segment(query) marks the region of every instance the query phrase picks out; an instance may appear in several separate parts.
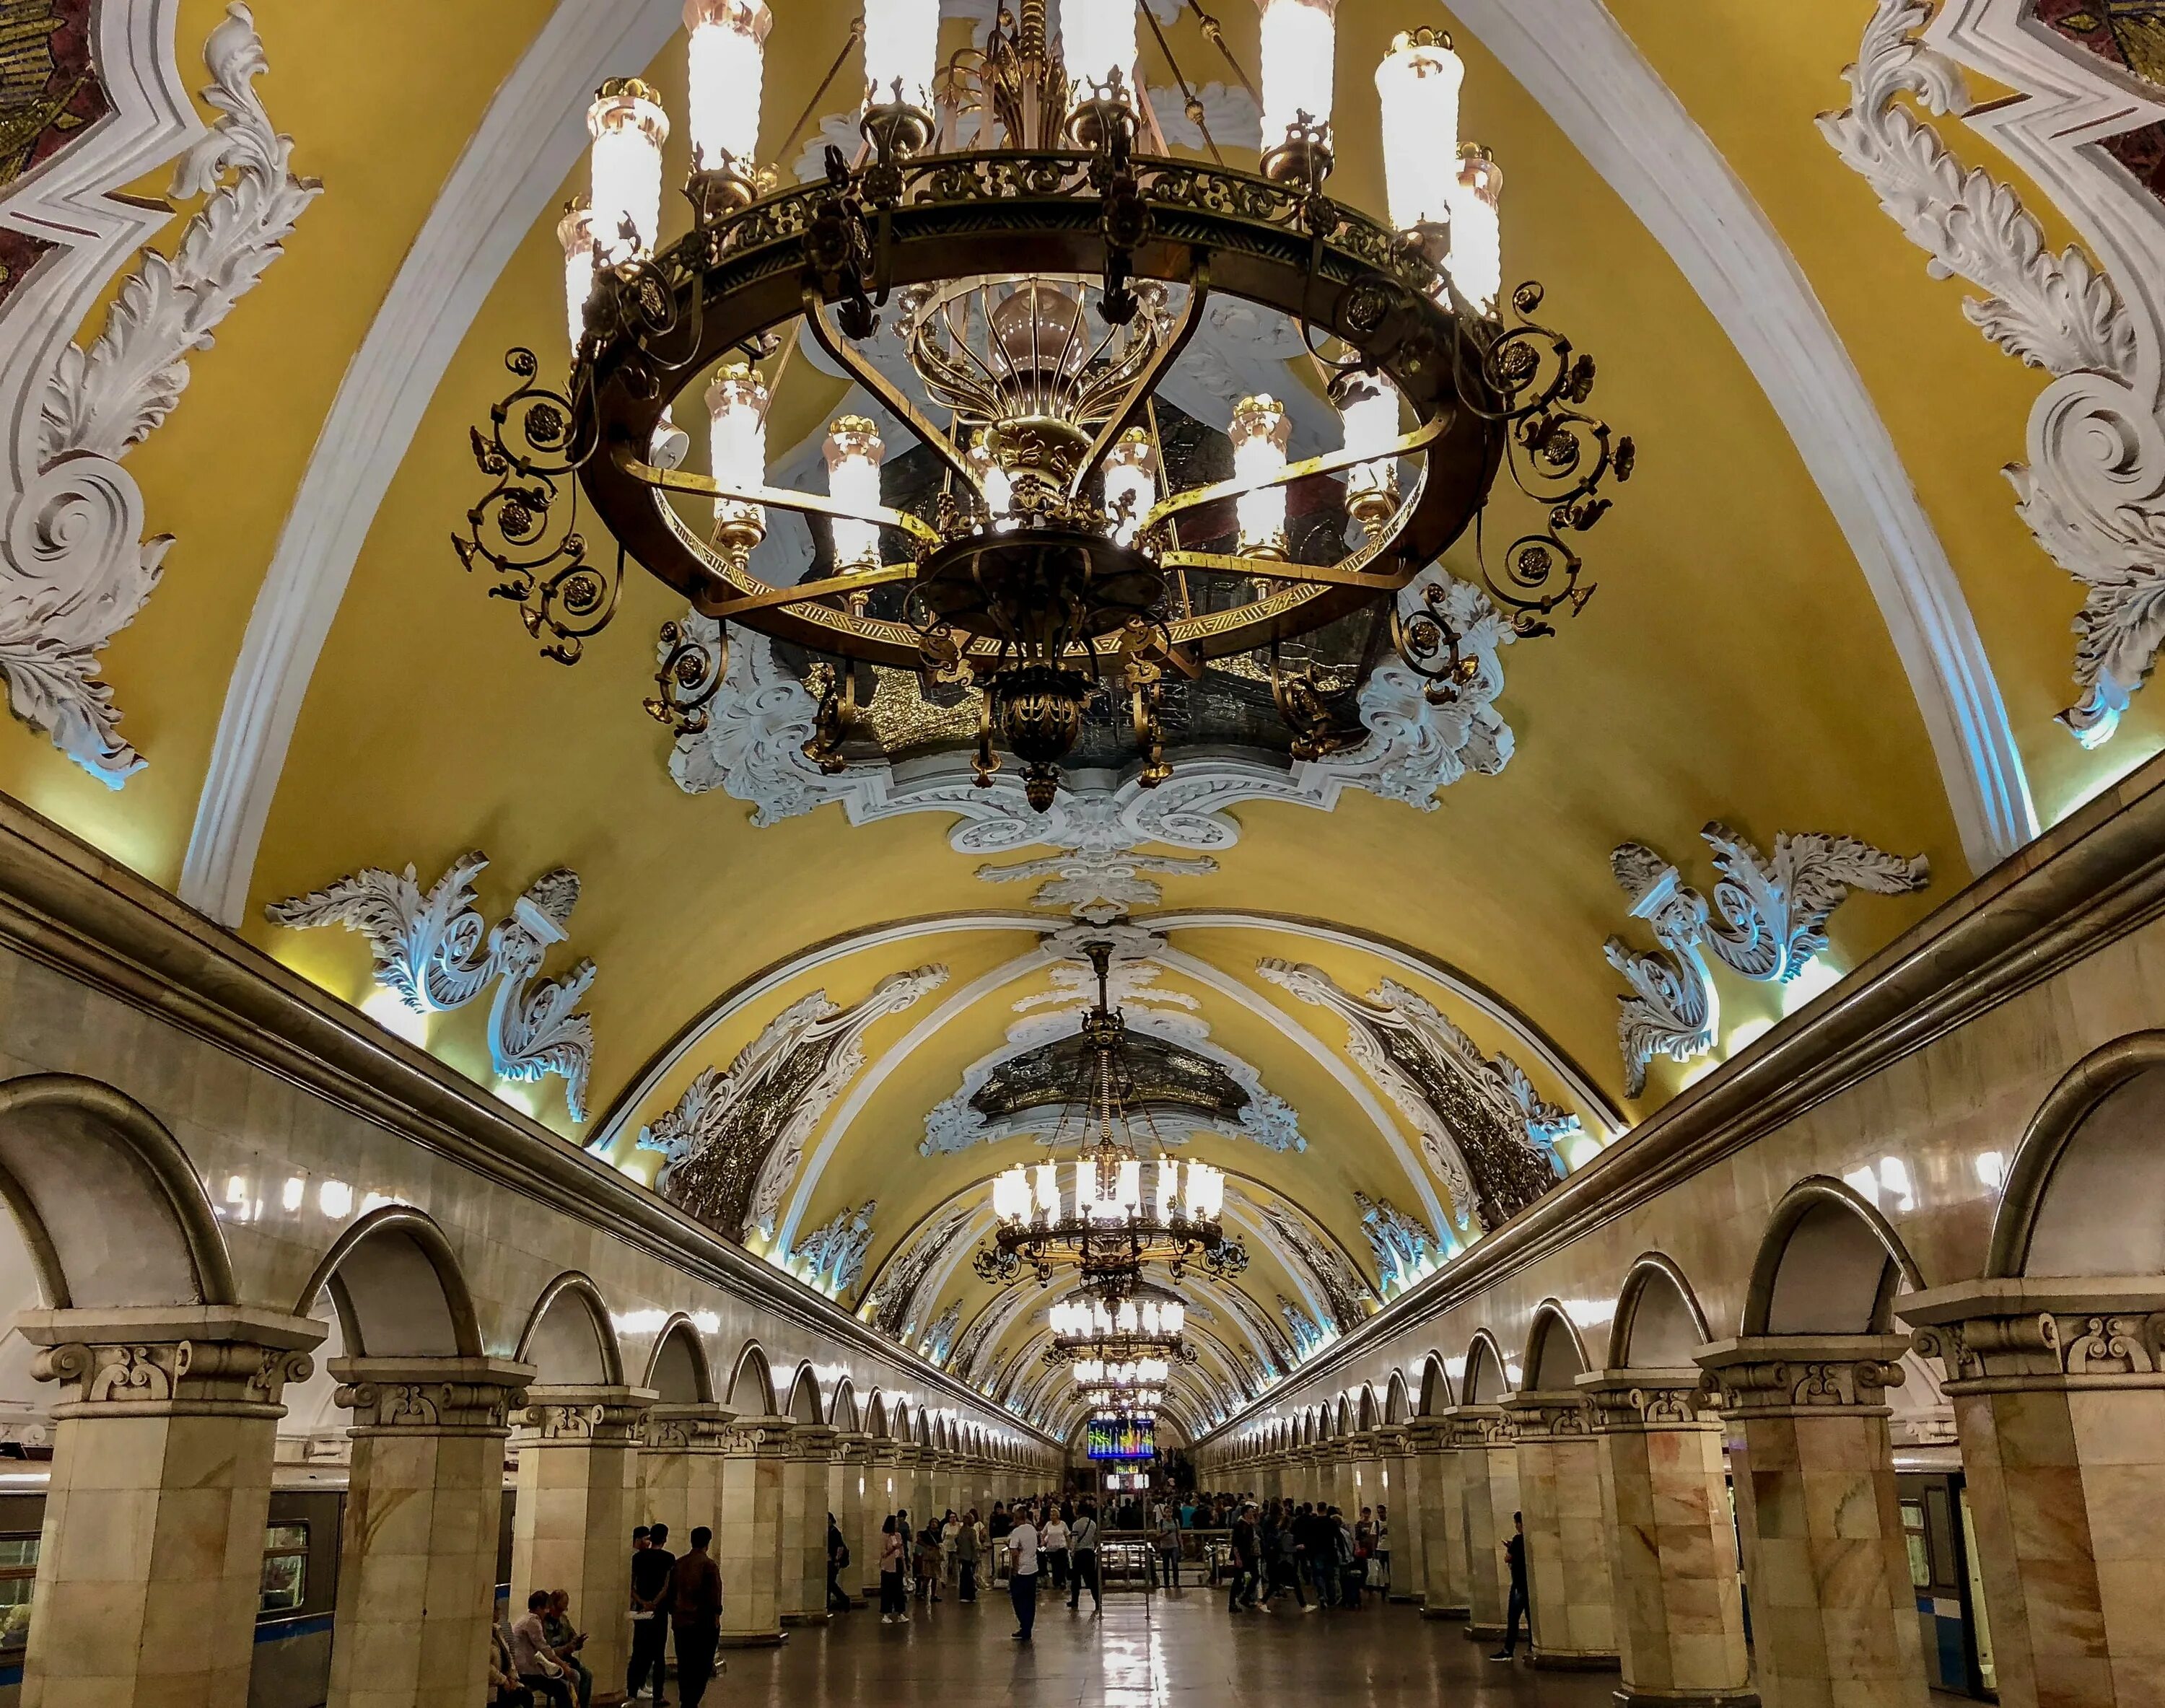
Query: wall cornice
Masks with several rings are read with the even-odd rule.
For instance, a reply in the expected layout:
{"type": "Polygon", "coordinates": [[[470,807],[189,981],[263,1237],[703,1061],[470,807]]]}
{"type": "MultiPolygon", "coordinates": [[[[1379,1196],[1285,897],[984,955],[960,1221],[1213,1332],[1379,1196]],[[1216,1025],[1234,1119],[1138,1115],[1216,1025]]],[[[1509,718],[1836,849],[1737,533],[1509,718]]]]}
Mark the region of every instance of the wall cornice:
{"type": "Polygon", "coordinates": [[[292,971],[17,802],[0,796],[0,943],[289,1082],[337,1107],[710,1284],[725,1288],[833,1345],[905,1368],[922,1388],[1007,1427],[1036,1434],[958,1380],[869,1329],[821,1294],[746,1252],[478,1089],[419,1048],[382,1031],[292,971]]]}
{"type": "Polygon", "coordinates": [[[1957,894],[1845,977],[1842,981],[1602,1152],[1529,1210],[1469,1247],[1302,1368],[1294,1379],[1241,1411],[1197,1445],[1207,1445],[1272,1406],[1312,1402],[1317,1391],[1399,1335],[1441,1315],[2165,914],[2165,755],[2152,760],[1957,894]]]}

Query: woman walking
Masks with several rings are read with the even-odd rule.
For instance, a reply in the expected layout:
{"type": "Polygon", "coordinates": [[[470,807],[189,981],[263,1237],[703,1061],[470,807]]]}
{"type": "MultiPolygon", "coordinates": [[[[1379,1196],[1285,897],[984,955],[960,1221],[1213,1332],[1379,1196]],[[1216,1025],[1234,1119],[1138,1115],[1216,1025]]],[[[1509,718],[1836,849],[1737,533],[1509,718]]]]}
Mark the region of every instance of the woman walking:
{"type": "Polygon", "coordinates": [[[903,1551],[896,1517],[890,1514],[883,1522],[879,1568],[882,1623],[909,1622],[909,1618],[903,1586],[903,1551]]]}

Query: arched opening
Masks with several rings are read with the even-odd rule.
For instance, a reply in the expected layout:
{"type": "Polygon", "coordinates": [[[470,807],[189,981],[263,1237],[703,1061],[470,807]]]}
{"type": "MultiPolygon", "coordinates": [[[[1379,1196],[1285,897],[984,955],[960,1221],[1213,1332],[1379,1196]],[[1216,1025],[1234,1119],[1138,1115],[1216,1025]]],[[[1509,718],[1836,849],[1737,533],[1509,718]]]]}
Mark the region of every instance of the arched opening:
{"type": "Polygon", "coordinates": [[[1588,1361],[1578,1331],[1559,1302],[1551,1299],[1536,1309],[1522,1366],[1528,1390],[1538,1393],[1572,1392],[1577,1378],[1588,1371],[1588,1361]]]}
{"type": "Polygon", "coordinates": [[[695,1326],[682,1313],[673,1315],[658,1336],[649,1358],[641,1385],[657,1393],[660,1404],[672,1405],[711,1404],[714,1396],[709,1364],[695,1326]]]}
{"type": "Polygon", "coordinates": [[[1663,1253],[1648,1252],[1637,1258],[1624,1282],[1611,1331],[1608,1364],[1611,1368],[1678,1369],[1692,1368],[1696,1350],[1711,1338],[1704,1315],[1682,1270],[1663,1253]]]}
{"type": "Polygon", "coordinates": [[[1462,1387],[1462,1403],[1469,1405],[1496,1405],[1510,1394],[1511,1387],[1502,1353],[1492,1333],[1485,1328],[1477,1331],[1468,1351],[1462,1387]]]}
{"type": "Polygon", "coordinates": [[[1364,1384],[1359,1395],[1356,1416],[1356,1426],[1358,1431],[1365,1432],[1376,1428],[1378,1420],[1377,1403],[1372,1388],[1364,1384]]]}
{"type": "Polygon", "coordinates": [[[886,1397],[877,1388],[872,1393],[865,1410],[863,1427],[866,1433],[878,1440],[891,1439],[892,1433],[886,1397]]]}
{"type": "Polygon", "coordinates": [[[2020,1275],[2065,1277],[2165,1274],[2165,1032],[2152,1031],[2120,1039],[2086,1057],[2049,1094],[2016,1150],[1995,1222],[1985,1273],[1994,1278],[2020,1275]]]}
{"type": "Polygon", "coordinates": [[[777,1403],[772,1374],[766,1355],[756,1342],[747,1342],[740,1350],[732,1372],[725,1401],[740,1417],[750,1413],[768,1417],[777,1415],[777,1403]]]}
{"type": "Polygon", "coordinates": [[[622,1355],[604,1303],[591,1279],[576,1272],[568,1272],[549,1283],[529,1316],[514,1355],[518,1361],[535,1366],[536,1385],[547,1387],[623,1386],[622,1355]]]}
{"type": "Polygon", "coordinates": [[[1330,1432],[1335,1436],[1343,1437],[1350,1432],[1351,1413],[1347,1397],[1342,1393],[1337,1400],[1330,1432]]]}
{"type": "Polygon", "coordinates": [[[319,1263],[294,1305],[294,1315],[309,1315],[327,1294],[347,1356],[360,1357],[477,1357],[484,1352],[477,1320],[463,1273],[442,1229],[423,1211],[396,1204],[373,1210],[347,1226],[319,1263]]]}
{"type": "Polygon", "coordinates": [[[1742,1332],[1746,1336],[1887,1334],[1893,1330],[1893,1301],[1899,1290],[1922,1287],[1921,1278],[1891,1226],[1875,1208],[1845,1183],[1823,1176],[1800,1180],[1777,1205],[1762,1243],[1747,1294],[1742,1332]]]}
{"type": "Polygon", "coordinates": [[[1432,1415],[1451,1406],[1454,1402],[1449,1376],[1444,1361],[1436,1352],[1431,1352],[1425,1357],[1421,1368],[1420,1392],[1420,1413],[1423,1415],[1432,1415]]]}
{"type": "Polygon", "coordinates": [[[1402,1371],[1394,1370],[1388,1386],[1384,1406],[1384,1421],[1391,1425],[1406,1422],[1410,1415],[1408,1386],[1402,1371]]]}
{"type": "Polygon", "coordinates": [[[845,1374],[838,1382],[830,1405],[827,1421],[832,1426],[845,1431],[857,1432],[865,1427],[860,1420],[860,1411],[852,1383],[845,1374]]]}
{"type": "Polygon", "coordinates": [[[793,1381],[786,1414],[799,1424],[822,1425],[825,1422],[824,1411],[815,1373],[809,1363],[799,1367],[793,1381]]]}

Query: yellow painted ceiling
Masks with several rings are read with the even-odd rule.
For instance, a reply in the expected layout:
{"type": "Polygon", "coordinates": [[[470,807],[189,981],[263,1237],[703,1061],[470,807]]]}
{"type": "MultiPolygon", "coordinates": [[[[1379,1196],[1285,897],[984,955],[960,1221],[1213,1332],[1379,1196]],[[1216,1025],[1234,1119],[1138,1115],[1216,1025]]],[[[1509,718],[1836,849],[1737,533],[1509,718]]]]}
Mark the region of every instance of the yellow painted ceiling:
{"type": "MultiPolygon", "coordinates": [[[[1839,830],[1933,864],[1924,895],[1855,898],[1835,916],[1831,964],[1852,967],[1968,876],[1917,709],[1863,575],[1776,414],[1720,328],[1643,226],[1468,30],[1455,30],[1468,71],[1462,128],[1504,161],[1506,277],[1544,280],[1550,319],[1601,364],[1594,407],[1639,442],[1640,471],[1587,546],[1599,595],[1560,635],[1503,654],[1516,755],[1499,777],[1466,778],[1425,813],[1349,791],[1333,812],[1251,804],[1213,875],[1164,879],[1163,905],[1321,921],[1395,945],[1490,990],[1634,1120],[1657,1107],[1688,1076],[1658,1062],[1646,1097],[1624,1103],[1605,936],[1646,945],[1607,869],[1617,841],[1644,839],[1709,883],[1699,825],[1720,817],[1770,849],[1778,830],[1839,830]]],[[[504,349],[529,344],[550,371],[564,359],[561,265],[550,214],[535,224],[467,331],[380,508],[308,691],[254,872],[242,933],[350,1001],[369,993],[366,946],[348,933],[277,930],[261,908],[365,866],[417,866],[424,883],[470,846],[492,857],[481,899],[492,921],[534,877],[569,865],[584,888],[552,971],[593,958],[594,1120],[575,1134],[553,1081],[517,1097],[566,1138],[588,1139],[614,1115],[614,1160],[651,1173],[631,1136],[808,989],[853,1003],[889,971],[939,962],[950,983],[867,1036],[876,1062],[937,1004],[1032,944],[1026,892],[980,882],[935,813],[852,828],[835,806],[756,830],[742,802],[681,793],[666,774],[667,734],[643,714],[657,629],[682,604],[635,570],[614,625],[573,670],[540,660],[509,609],[458,570],[448,539],[485,486],[466,450],[467,430],[505,389],[504,349]],[[1011,915],[1000,930],[946,929],[845,953],[736,1001],[749,983],[807,949],[903,919],[1011,915]],[[722,1016],[633,1101],[614,1109],[688,1027],[722,1016]]],[[[450,6],[382,0],[366,8],[261,5],[266,107],[326,192],[205,351],[171,419],[129,457],[152,530],[176,535],[161,588],[103,660],[148,771],[108,793],[25,728],[0,741],[0,785],[165,884],[176,883],[225,691],[251,607],[333,396],[461,147],[550,10],[541,0],[450,6]]],[[[2140,696],[2112,747],[2087,754],[2051,721],[2066,700],[2075,588],[2029,540],[2002,476],[2041,381],[1987,343],[1811,123],[1844,101],[1866,2],[1740,8],[1725,0],[1615,0],[1615,15],[1757,200],[1832,319],[1953,562],[1981,631],[2046,822],[2165,739],[2165,714],[2140,696]]],[[[924,1113],[999,1041],[1037,974],[987,993],[889,1072],[834,1146],[799,1226],[878,1195],[873,1273],[908,1230],[1019,1147],[920,1158],[924,1113]]],[[[1369,1270],[1352,1193],[1418,1205],[1388,1138],[1340,1080],[1240,1002],[1176,973],[1162,986],[1197,994],[1212,1034],[1300,1111],[1307,1152],[1286,1155],[1209,1134],[1193,1150],[1297,1200],[1369,1270]]],[[[1345,1025],[1256,977],[1262,956],[1315,962],[1356,994],[1396,977],[1567,1104],[1569,1089],[1508,1029],[1380,953],[1322,945],[1288,930],[1184,928],[1172,941],[1342,1057],[1345,1025]]],[[[857,71],[814,100],[856,7],[809,0],[778,16],[771,45],[764,137],[777,156],[796,115],[844,108],[857,71]]],[[[1341,0],[1339,195],[1379,203],[1367,72],[1405,8],[1341,0]]],[[[773,419],[777,447],[814,428],[839,393],[802,363],[773,419]]],[[[429,1046],[487,1083],[477,1009],[432,1021],[429,1046]]],[[[2058,242],[2058,216],[1978,135],[1947,120],[1950,145],[2018,186],[2058,242]]],[[[1722,982],[1729,1031],[1774,1018],[1778,993],[1722,982]]],[[[1227,76],[1185,18],[1171,32],[1191,82],[1227,76]]],[[[682,112],[682,40],[641,71],[682,112]]],[[[186,65],[223,6],[186,0],[178,27],[186,65]]],[[[1261,1252],[1248,1290],[1267,1309],[1292,1281],[1261,1252]]],[[[962,1266],[950,1289],[973,1315],[992,1296],[962,1266]]],[[[1229,39],[1252,62],[1253,18],[1229,8],[1229,39]]]]}

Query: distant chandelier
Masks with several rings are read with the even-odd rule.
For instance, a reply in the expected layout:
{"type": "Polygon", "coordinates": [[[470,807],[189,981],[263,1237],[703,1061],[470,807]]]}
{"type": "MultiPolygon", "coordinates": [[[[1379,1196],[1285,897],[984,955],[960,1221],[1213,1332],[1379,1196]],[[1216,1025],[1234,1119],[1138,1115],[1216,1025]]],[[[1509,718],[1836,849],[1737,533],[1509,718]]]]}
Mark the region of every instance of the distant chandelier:
{"type": "Polygon", "coordinates": [[[1088,1389],[1081,1397],[1099,1414],[1125,1417],[1145,1418],[1163,1402],[1163,1392],[1158,1389],[1104,1387],[1088,1389]]]}
{"type": "MultiPolygon", "coordinates": [[[[516,383],[471,441],[490,487],[454,541],[467,569],[485,565],[550,657],[571,664],[617,612],[627,556],[719,626],[713,648],[667,627],[651,712],[682,734],[703,730],[725,671],[729,623],[770,635],[819,699],[809,757],[837,772],[876,735],[872,701],[891,692],[939,709],[973,704],[977,783],[1015,758],[1031,805],[1047,809],[1087,724],[1130,731],[1146,787],[1163,781],[1168,692],[1259,693],[1298,758],[1363,740],[1353,701],[1387,640],[1439,705],[1474,684],[1480,665],[1438,586],[1399,596],[1483,511],[1501,464],[1535,506],[1483,579],[1518,635],[1541,635],[1593,593],[1572,540],[1607,510],[1604,482],[1630,477],[1632,443],[1584,412],[1594,367],[1560,335],[1530,321],[1542,291],[1520,286],[1501,319],[1498,167],[1456,133],[1463,65],[1438,29],[1399,34],[1374,76],[1388,219],[1330,197],[1335,0],[1262,0],[1260,93],[1206,17],[1204,33],[1262,108],[1260,173],[1230,168],[1153,13],[1128,0],[1066,0],[1056,42],[1041,0],[999,12],[984,45],[940,59],[938,0],[869,0],[827,83],[862,43],[866,85],[856,158],[828,146],[823,181],[784,190],[756,159],[768,6],[761,0],[689,0],[690,229],[661,242],[662,147],[672,126],[655,90],[635,77],[605,82],[590,111],[592,198],[561,222],[573,361],[561,390],[543,384],[530,349],[508,354],[516,383]],[[1290,411],[1269,394],[1239,398],[1226,419],[1172,435],[1162,388],[1216,298],[1297,326],[1340,424],[1338,448],[1289,461],[1290,411]],[[902,454],[870,416],[842,415],[824,439],[825,493],[767,485],[768,410],[806,335],[925,453],[918,488],[888,503],[882,472],[902,454]],[[1210,159],[1174,158],[1139,72],[1138,18],[1147,22],[1210,159]],[[753,567],[777,510],[818,519],[812,568],[777,585],[753,567]],[[1322,631],[1352,617],[1377,640],[1320,665],[1322,631]],[[707,472],[672,409],[690,391],[707,424],[707,472]],[[619,549],[588,555],[579,489],[619,549]],[[872,347],[893,304],[887,368],[872,347]]],[[[782,146],[786,160],[826,92],[824,84],[782,146]]]]}
{"type": "Polygon", "coordinates": [[[1047,1313],[1053,1338],[1042,1356],[1046,1363],[1073,1363],[1077,1382],[1098,1381],[1107,1368],[1146,1363],[1156,1368],[1159,1381],[1172,1363],[1195,1363],[1199,1354],[1182,1336],[1186,1309],[1177,1299],[1121,1296],[1117,1288],[1109,1294],[1079,1296],[1056,1303],[1047,1313]]]}
{"type": "Polygon", "coordinates": [[[1248,1266],[1246,1249],[1221,1229],[1224,1173],[1204,1162],[1143,1157],[1135,1134],[1138,1124],[1151,1152],[1163,1151],[1146,1111],[1130,1110],[1132,1079],[1124,1059],[1125,1029],[1108,994],[1111,942],[1096,940],[1082,946],[1097,974],[1098,997],[1081,1025],[1088,1061],[1049,1141],[1054,1147],[1079,1139],[1082,1152],[1066,1169],[1072,1189],[1063,1194],[1057,1162],[1013,1165],[992,1181],[993,1241],[976,1253],[972,1266],[982,1278],[998,1284],[1016,1281],[1027,1266],[1044,1284],[1062,1267],[1077,1270],[1087,1282],[1130,1289],[1147,1262],[1162,1262],[1176,1281],[1194,1261],[1221,1277],[1238,1274],[1248,1266]]]}
{"type": "Polygon", "coordinates": [[[1092,1387],[1109,1386],[1125,1388],[1140,1386],[1162,1386],[1169,1376],[1171,1367],[1165,1359],[1148,1357],[1115,1363],[1097,1358],[1078,1361],[1073,1368],[1073,1377],[1077,1384],[1092,1387]]]}

